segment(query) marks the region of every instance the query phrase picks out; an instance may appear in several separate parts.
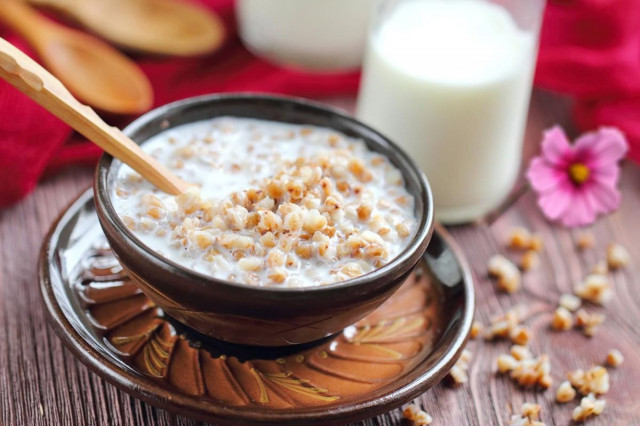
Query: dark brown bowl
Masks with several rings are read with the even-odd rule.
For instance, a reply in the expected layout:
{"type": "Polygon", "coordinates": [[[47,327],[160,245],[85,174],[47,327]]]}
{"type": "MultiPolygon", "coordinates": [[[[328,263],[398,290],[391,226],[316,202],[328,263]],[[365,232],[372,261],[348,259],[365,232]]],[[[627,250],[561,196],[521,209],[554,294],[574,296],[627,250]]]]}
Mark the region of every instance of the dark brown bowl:
{"type": "Polygon", "coordinates": [[[384,154],[403,174],[407,190],[415,197],[415,213],[419,227],[405,250],[389,263],[367,274],[341,283],[300,289],[250,286],[217,279],[187,269],[161,256],[141,242],[121,221],[111,202],[110,191],[121,162],[105,154],[98,164],[94,184],[95,203],[100,223],[114,253],[126,271],[148,297],[173,318],[207,335],[229,342],[248,345],[277,346],[306,343],[326,337],[339,331],[367,315],[388,298],[403,282],[415,267],[427,248],[434,227],[432,194],[425,176],[402,150],[381,134],[351,117],[325,106],[299,99],[250,94],[210,95],[182,100],[148,112],[123,131],[135,141],[140,143],[165,130],[179,125],[220,116],[247,117],[332,128],[349,136],[362,139],[371,150],[384,154]]]}

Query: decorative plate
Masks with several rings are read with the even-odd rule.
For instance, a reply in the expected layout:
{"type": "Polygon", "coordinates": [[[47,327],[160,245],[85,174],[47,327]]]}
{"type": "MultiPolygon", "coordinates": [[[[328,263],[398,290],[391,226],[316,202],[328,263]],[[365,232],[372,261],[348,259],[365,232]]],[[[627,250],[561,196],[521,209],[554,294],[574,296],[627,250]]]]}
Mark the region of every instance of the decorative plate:
{"type": "Polygon", "coordinates": [[[459,357],[470,330],[474,309],[473,281],[466,262],[444,229],[437,228],[421,266],[393,296],[369,316],[328,339],[303,346],[269,349],[230,345],[199,334],[168,317],[130,282],[109,249],[96,217],[91,190],[86,190],[62,215],[45,239],[39,263],[39,280],[45,305],[55,330],[72,352],[93,371],[126,392],[153,405],[202,420],[220,423],[343,423],[374,416],[414,398],[440,381],[459,357]]]}

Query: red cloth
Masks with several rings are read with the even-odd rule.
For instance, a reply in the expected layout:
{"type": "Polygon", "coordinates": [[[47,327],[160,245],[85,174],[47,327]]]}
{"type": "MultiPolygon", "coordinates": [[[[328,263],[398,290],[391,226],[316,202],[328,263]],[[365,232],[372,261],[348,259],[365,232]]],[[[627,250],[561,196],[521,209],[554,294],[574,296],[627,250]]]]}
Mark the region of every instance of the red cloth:
{"type": "Polygon", "coordinates": [[[536,85],[555,91],[575,96],[574,117],[581,130],[590,130],[603,125],[616,126],[625,133],[630,143],[630,158],[640,163],[640,0],[548,0],[541,37],[536,80],[536,85]]]}
{"type": "MultiPolygon", "coordinates": [[[[236,26],[233,11],[233,0],[196,0],[215,10],[224,20],[229,34],[226,44],[218,53],[201,58],[179,58],[137,57],[136,61],[149,78],[154,89],[154,107],[176,100],[197,95],[218,92],[255,91],[311,97],[330,95],[356,94],[360,74],[355,72],[344,74],[322,75],[282,69],[259,59],[249,53],[241,44],[236,34],[236,26]]],[[[10,204],[29,193],[45,171],[53,171],[71,164],[94,164],[101,153],[100,149],[72,133],[68,127],[8,84],[0,80],[0,207],[10,204]]],[[[23,42],[8,31],[0,27],[0,36],[7,39],[29,54],[33,53],[23,42]]],[[[122,127],[136,117],[106,118],[112,124],[122,127]]]]}
{"type": "MultiPolygon", "coordinates": [[[[625,132],[631,143],[631,157],[640,162],[640,24],[640,0],[548,0],[540,47],[536,84],[545,88],[575,96],[575,119],[584,131],[604,124],[616,126],[625,132]]],[[[140,57],[136,60],[151,80],[155,94],[155,106],[179,99],[204,93],[239,91],[259,91],[312,97],[323,95],[355,94],[359,77],[357,73],[330,75],[309,74],[278,68],[254,57],[243,48],[236,35],[232,0],[192,0],[198,1],[216,10],[225,21],[230,36],[221,52],[206,57],[181,59],[140,57]]],[[[70,138],[70,129],[10,86],[0,80],[0,207],[14,202],[32,190],[44,170],[54,170],[72,164],[94,164],[101,151],[76,135],[70,138]]],[[[22,41],[0,27],[0,35],[31,54],[22,41]]],[[[110,119],[111,124],[123,126],[134,117],[110,119]]]]}

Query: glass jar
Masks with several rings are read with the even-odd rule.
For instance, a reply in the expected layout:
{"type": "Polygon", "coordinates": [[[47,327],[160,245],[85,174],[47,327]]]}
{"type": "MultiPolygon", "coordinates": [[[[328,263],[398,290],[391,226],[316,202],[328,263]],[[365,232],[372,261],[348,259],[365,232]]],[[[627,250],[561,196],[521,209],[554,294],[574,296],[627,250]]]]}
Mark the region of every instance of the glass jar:
{"type": "Polygon", "coordinates": [[[257,55],[277,64],[317,71],[341,71],[354,70],[360,67],[367,37],[367,32],[373,0],[239,0],[235,3],[240,36],[247,48],[257,55]]]}

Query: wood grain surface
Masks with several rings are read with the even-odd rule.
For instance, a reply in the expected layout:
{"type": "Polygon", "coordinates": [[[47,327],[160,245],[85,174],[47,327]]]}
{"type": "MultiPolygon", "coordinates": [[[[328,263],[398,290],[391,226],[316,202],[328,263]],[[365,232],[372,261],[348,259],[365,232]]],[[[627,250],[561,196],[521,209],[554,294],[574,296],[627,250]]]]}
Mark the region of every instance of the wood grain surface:
{"type": "MultiPolygon", "coordinates": [[[[469,384],[456,387],[444,382],[421,396],[418,402],[435,418],[433,425],[508,425],[509,416],[526,401],[542,404],[542,419],[549,425],[569,425],[572,411],[578,400],[565,404],[554,403],[555,387],[569,370],[602,362],[609,349],[618,347],[625,356],[625,362],[616,369],[610,369],[611,389],[604,397],[607,402],[603,415],[587,420],[589,425],[640,425],[640,225],[640,168],[629,164],[624,167],[622,182],[624,197],[619,211],[597,222],[591,229],[597,240],[597,248],[580,253],[574,248],[577,232],[550,225],[541,217],[532,194],[526,194],[491,226],[463,226],[450,228],[452,233],[465,252],[477,277],[477,319],[486,324],[491,317],[521,303],[527,310],[526,324],[530,326],[534,335],[530,348],[534,354],[549,353],[555,383],[553,390],[541,391],[519,388],[506,377],[494,375],[494,361],[497,355],[508,351],[508,342],[471,341],[467,347],[473,352],[469,384]],[[635,259],[628,268],[613,274],[614,296],[604,309],[588,306],[588,310],[604,312],[608,317],[595,336],[589,339],[577,331],[551,332],[548,325],[559,295],[571,290],[597,260],[603,258],[605,246],[610,242],[622,243],[635,259]],[[515,296],[498,293],[493,282],[486,277],[486,262],[492,254],[505,251],[503,241],[513,225],[521,225],[541,233],[545,242],[541,268],[525,275],[522,289],[515,296]]],[[[61,210],[91,182],[92,170],[76,169],[47,179],[24,201],[0,212],[0,423],[6,425],[193,425],[200,423],[155,408],[132,398],[93,374],[70,354],[47,325],[36,279],[36,260],[44,235],[61,210]]],[[[536,151],[541,130],[557,122],[568,126],[568,101],[537,91],[533,97],[525,150],[525,159],[536,151]]],[[[368,425],[402,425],[400,409],[361,423],[368,425]]],[[[350,102],[331,100],[339,105],[348,106],[350,102]]]]}

